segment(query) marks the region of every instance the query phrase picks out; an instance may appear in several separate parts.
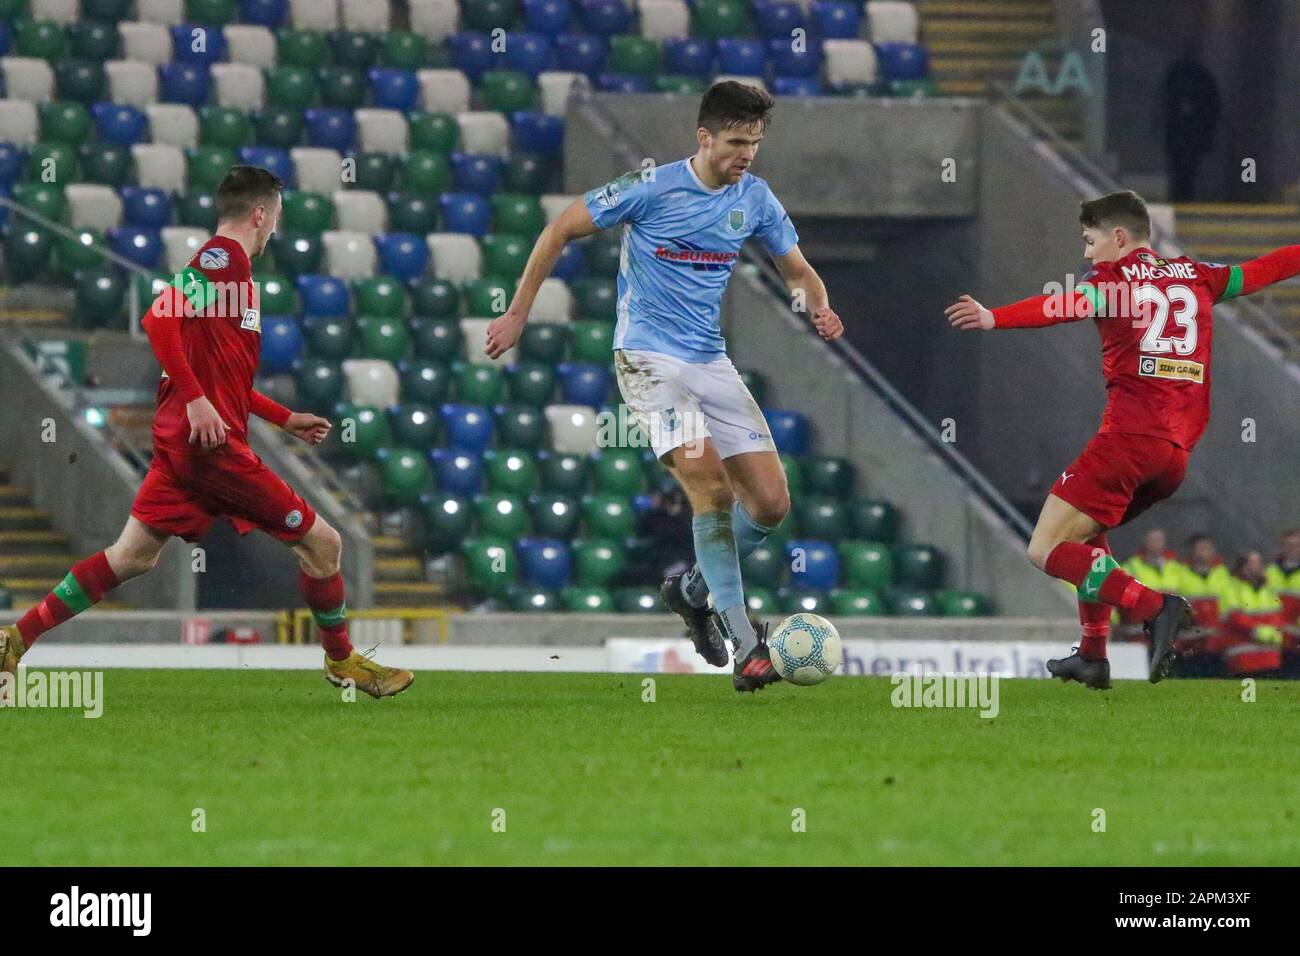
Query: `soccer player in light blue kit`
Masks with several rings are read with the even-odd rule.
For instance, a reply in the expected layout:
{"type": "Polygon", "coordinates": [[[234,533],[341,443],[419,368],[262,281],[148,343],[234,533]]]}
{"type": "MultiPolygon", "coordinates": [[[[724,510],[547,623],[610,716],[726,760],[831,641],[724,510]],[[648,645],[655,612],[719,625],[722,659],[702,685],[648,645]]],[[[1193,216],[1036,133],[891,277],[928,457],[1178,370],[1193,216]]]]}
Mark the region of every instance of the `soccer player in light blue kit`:
{"type": "Polygon", "coordinates": [[[734,651],[733,684],[738,691],[753,691],[779,679],[767,653],[765,624],[757,634],[749,622],[743,597],[740,564],[782,521],[791,507],[786,478],[764,417],[727,355],[719,324],[720,303],[744,239],[755,235],[775,261],[797,304],[803,304],[820,336],[831,342],[844,332],[838,316],[829,307],[825,286],[800,252],[795,228],[765,181],[748,173],[774,104],[767,92],[731,80],[712,85],[701,101],[696,134],[699,149],[693,156],[660,167],[633,171],[587,193],[547,226],[538,238],[509,309],[488,326],[486,354],[495,360],[517,343],[542,281],[549,275],[567,242],[619,224],[623,225],[613,360],[622,397],[659,458],[682,485],[692,505],[696,566],[663,582],[661,593],[668,607],[685,619],[698,652],[715,667],[727,665],[724,636],[734,651]]]}

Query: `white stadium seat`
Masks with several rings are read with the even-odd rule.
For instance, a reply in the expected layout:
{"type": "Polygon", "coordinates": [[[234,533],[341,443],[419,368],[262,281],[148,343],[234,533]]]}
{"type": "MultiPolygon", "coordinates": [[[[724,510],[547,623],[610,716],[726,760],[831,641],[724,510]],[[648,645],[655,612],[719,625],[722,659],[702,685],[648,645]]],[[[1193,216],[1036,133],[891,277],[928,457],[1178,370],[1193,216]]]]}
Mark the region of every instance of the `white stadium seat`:
{"type": "Polygon", "coordinates": [[[333,192],[332,198],[335,208],[339,229],[360,232],[369,235],[373,235],[387,231],[387,209],[382,197],[376,192],[364,190],[340,190],[333,192]]]}
{"type": "Polygon", "coordinates": [[[409,141],[409,126],[405,115],[399,110],[371,108],[359,108],[354,111],[357,128],[357,137],[361,150],[392,155],[407,153],[409,141]]]}
{"type": "Polygon", "coordinates": [[[548,225],[561,215],[573,202],[581,197],[576,195],[558,194],[545,194],[539,199],[548,225]]]}
{"type": "Polygon", "coordinates": [[[871,43],[861,40],[829,39],[822,42],[826,82],[834,87],[845,84],[872,83],[876,82],[878,71],[878,64],[875,50],[871,43]]]}
{"type": "Polygon", "coordinates": [[[339,24],[337,0],[290,0],[290,23],[295,29],[310,30],[320,32],[329,32],[337,29],[339,24]]]}
{"type": "Polygon", "coordinates": [[[142,109],[158,99],[158,76],[154,67],[146,63],[124,60],[113,60],[105,63],[104,68],[109,84],[109,99],[118,104],[135,106],[142,109]]]}
{"type": "Polygon", "coordinates": [[[209,237],[208,231],[190,227],[172,226],[161,229],[161,237],[164,247],[165,269],[172,274],[176,274],[183,270],[209,237]]]}
{"type": "Polygon", "coordinates": [[[431,41],[438,42],[457,31],[459,20],[459,6],[456,0],[409,0],[411,30],[424,36],[431,41]]]}
{"type": "Polygon", "coordinates": [[[313,147],[293,147],[290,152],[295,166],[297,188],[308,191],[331,194],[341,185],[342,161],[340,154],[332,149],[313,147]]]}
{"type": "Polygon", "coordinates": [[[562,71],[544,71],[538,75],[542,109],[546,114],[562,117],[566,114],[567,102],[574,84],[589,88],[589,82],[584,74],[562,71]]]}
{"type": "Polygon", "coordinates": [[[914,4],[905,0],[870,0],[865,5],[871,40],[876,43],[891,42],[917,43],[919,35],[919,16],[914,4]]]}
{"type": "Polygon", "coordinates": [[[30,18],[36,21],[54,22],[65,26],[75,23],[79,18],[79,0],[31,0],[30,7],[30,18]]]}
{"type": "Polygon", "coordinates": [[[596,410],[588,406],[578,405],[550,405],[545,407],[544,413],[550,427],[553,451],[562,454],[588,455],[597,450],[598,423],[596,410]]]}
{"type": "Polygon", "coordinates": [[[264,103],[265,97],[264,76],[262,70],[249,64],[237,63],[218,63],[212,65],[211,70],[216,92],[217,105],[248,111],[260,110],[264,103]]]}
{"type": "Polygon", "coordinates": [[[482,265],[482,254],[479,245],[472,235],[460,233],[432,233],[427,236],[426,241],[431,253],[433,274],[436,278],[459,284],[480,278],[482,265]]]}
{"type": "Polygon", "coordinates": [[[372,33],[382,33],[390,30],[390,3],[386,0],[341,0],[340,5],[343,28],[352,31],[372,33]]]}
{"type": "Polygon", "coordinates": [[[530,321],[558,323],[570,323],[573,309],[573,297],[566,283],[558,278],[549,277],[544,279],[539,289],[529,316],[530,321]]]}
{"type": "Polygon", "coordinates": [[[155,66],[171,62],[173,51],[171,38],[167,27],[157,23],[133,21],[123,21],[117,25],[123,60],[145,63],[155,66]]]}
{"type": "Polygon", "coordinates": [[[196,147],[199,141],[199,124],[198,117],[190,106],[184,104],[152,103],[145,108],[149,118],[152,142],[166,144],[182,148],[196,147]]]}
{"type": "Polygon", "coordinates": [[[467,153],[505,155],[509,153],[510,137],[510,129],[504,113],[495,111],[463,111],[456,116],[460,131],[460,149],[467,153]]]}
{"type": "Polygon", "coordinates": [[[38,104],[51,101],[54,93],[54,73],[49,63],[40,58],[11,56],[0,58],[0,70],[4,76],[4,87],[6,95],[9,99],[24,100],[38,104]]]}
{"type": "Polygon", "coordinates": [[[185,21],[184,0],[136,0],[135,7],[137,20],[167,26],[179,24],[185,21]]]}
{"type": "Polygon", "coordinates": [[[421,103],[424,110],[431,112],[445,112],[455,115],[469,109],[470,97],[470,83],[463,72],[453,69],[425,69],[417,72],[417,77],[421,87],[421,103]]]}
{"type": "Polygon", "coordinates": [[[389,361],[375,359],[347,359],[341,365],[346,381],[348,401],[356,405],[368,406],[382,409],[396,403],[399,395],[400,380],[396,370],[389,361]]]}
{"type": "Polygon", "coordinates": [[[728,75],[718,75],[712,81],[714,84],[725,81],[734,81],[746,85],[766,90],[767,86],[762,77],[758,76],[728,75]]]}
{"type": "Polygon", "coordinates": [[[92,229],[102,231],[121,225],[123,205],[118,193],[111,187],[97,184],[73,183],[65,187],[64,194],[67,201],[70,225],[75,229],[92,229]]]}
{"type": "Polygon", "coordinates": [[[641,37],[657,41],[674,37],[685,37],[690,35],[690,12],[684,0],[639,0],[641,37]]]}
{"type": "Polygon", "coordinates": [[[224,27],[224,32],[229,62],[240,63],[267,70],[276,66],[278,45],[274,35],[266,26],[254,25],[231,24],[224,27]]]}
{"type": "Polygon", "coordinates": [[[370,235],[360,232],[337,230],[332,230],[321,233],[321,241],[324,251],[325,272],[333,276],[348,280],[373,277],[376,273],[377,253],[370,235]]]}
{"type": "Polygon", "coordinates": [[[462,318],[459,323],[464,341],[464,353],[469,364],[491,365],[500,362],[508,364],[516,360],[518,356],[517,347],[512,347],[495,361],[488,357],[485,352],[487,331],[492,319],[484,317],[462,318]]]}
{"type": "Polygon", "coordinates": [[[137,143],[130,148],[136,173],[136,180],[141,187],[161,189],[167,192],[183,192],[186,184],[186,167],[184,154],[179,146],[165,143],[137,143]]]}
{"type": "Polygon", "coordinates": [[[0,99],[0,126],[5,141],[18,146],[34,145],[37,141],[39,124],[37,109],[33,102],[24,99],[0,99]]]}

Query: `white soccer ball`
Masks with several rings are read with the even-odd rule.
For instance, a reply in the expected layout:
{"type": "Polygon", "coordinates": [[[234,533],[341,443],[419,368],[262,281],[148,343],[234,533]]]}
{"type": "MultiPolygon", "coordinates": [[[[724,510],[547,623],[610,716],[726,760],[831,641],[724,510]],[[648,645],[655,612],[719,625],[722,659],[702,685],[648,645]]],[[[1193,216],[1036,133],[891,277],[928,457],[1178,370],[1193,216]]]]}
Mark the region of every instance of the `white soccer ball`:
{"type": "Polygon", "coordinates": [[[842,642],[835,627],[826,619],[812,613],[796,613],[780,623],[769,638],[768,643],[772,664],[783,679],[792,683],[805,686],[821,683],[841,665],[843,657],[842,642]]]}

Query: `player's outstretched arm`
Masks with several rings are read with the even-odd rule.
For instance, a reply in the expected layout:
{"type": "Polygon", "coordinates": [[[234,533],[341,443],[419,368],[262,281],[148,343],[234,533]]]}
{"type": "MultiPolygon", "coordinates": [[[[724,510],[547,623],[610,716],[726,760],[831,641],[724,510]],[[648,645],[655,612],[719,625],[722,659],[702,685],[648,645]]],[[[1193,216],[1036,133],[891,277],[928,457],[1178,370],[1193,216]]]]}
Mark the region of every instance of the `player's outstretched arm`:
{"type": "Polygon", "coordinates": [[[841,320],[829,305],[827,289],[815,270],[807,261],[797,244],[783,255],[773,258],[794,300],[796,311],[807,311],[814,326],[824,340],[833,341],[843,334],[844,328],[841,320]]]}
{"type": "Polygon", "coordinates": [[[1240,282],[1240,288],[1234,294],[1239,295],[1250,294],[1268,286],[1300,274],[1300,244],[1280,248],[1229,270],[1230,276],[1228,288],[1225,292],[1224,298],[1232,297],[1233,293],[1231,287],[1234,281],[1240,282]]]}
{"type": "Polygon", "coordinates": [[[572,240],[594,234],[598,230],[583,200],[575,201],[541,232],[531,253],[508,310],[490,323],[487,333],[486,355],[495,360],[516,344],[521,334],[541,284],[551,273],[565,245],[572,240]]]}
{"type": "Polygon", "coordinates": [[[332,426],[328,420],[314,414],[303,412],[293,412],[258,391],[252,390],[250,398],[249,412],[284,430],[295,437],[311,445],[318,445],[326,438],[332,426]]]}
{"type": "Polygon", "coordinates": [[[212,450],[224,444],[228,427],[204,393],[185,355],[180,329],[180,322],[185,313],[187,299],[179,288],[170,285],[156,299],[142,320],[142,324],[158,362],[171,381],[179,396],[186,406],[187,416],[191,426],[190,443],[197,444],[205,450],[212,450]]]}
{"type": "Polygon", "coordinates": [[[1082,286],[1073,292],[1036,296],[993,309],[987,309],[969,295],[962,295],[944,311],[953,329],[965,331],[973,331],[1012,328],[1036,328],[1076,321],[1095,315],[1093,288],[1082,286]]]}

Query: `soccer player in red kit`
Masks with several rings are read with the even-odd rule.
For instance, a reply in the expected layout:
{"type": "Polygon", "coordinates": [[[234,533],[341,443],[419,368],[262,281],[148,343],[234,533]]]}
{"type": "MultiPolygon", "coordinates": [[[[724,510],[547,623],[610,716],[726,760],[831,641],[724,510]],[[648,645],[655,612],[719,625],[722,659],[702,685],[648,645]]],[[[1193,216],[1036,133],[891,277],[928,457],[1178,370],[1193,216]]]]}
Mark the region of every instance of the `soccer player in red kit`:
{"type": "Polygon", "coordinates": [[[1103,690],[1111,685],[1106,643],[1112,606],[1140,617],[1151,643],[1150,682],[1167,677],[1176,636],[1192,622],[1191,608],[1183,598],[1154,591],[1121,569],[1111,555],[1105,534],[1176,492],[1183,478],[1189,455],[1206,428],[1210,404],[1212,304],[1251,292],[1300,273],[1300,246],[1288,246],[1238,266],[1212,265],[1185,258],[1164,259],[1150,248],[1150,219],[1143,200],[1127,190],[1082,203],[1080,216],[1086,257],[1094,269],[1070,292],[1037,296],[990,311],[966,295],[945,310],[952,327],[962,330],[1036,328],[1092,317],[1100,333],[1107,400],[1099,431],[1056,481],[1042,509],[1028,548],[1028,557],[1040,570],[1077,586],[1083,639],[1071,656],[1047,662],[1052,675],[1103,690]]]}
{"type": "Polygon", "coordinates": [[[327,420],[307,413],[293,413],[252,388],[261,345],[260,308],[250,260],[261,254],[276,227],[281,209],[281,181],[265,169],[236,165],[224,177],[215,196],[218,230],[152,305],[142,322],[163,372],[153,427],[153,458],[120,537],[108,548],[76,564],[56,589],[12,626],[0,629],[0,670],[11,672],[40,635],[98,602],[117,585],[151,569],[171,535],[193,543],[203,537],[216,517],[226,517],[241,535],[257,528],[287,544],[300,559],[299,588],[322,634],[327,679],[339,686],[346,680],[375,698],[400,693],[414,680],[410,672],[382,666],[355,651],[349,642],[343,581],[340,574],[341,538],[293,489],[266,467],[247,443],[247,419],[251,412],[311,444],[319,444],[332,428],[327,420]]]}

